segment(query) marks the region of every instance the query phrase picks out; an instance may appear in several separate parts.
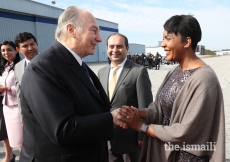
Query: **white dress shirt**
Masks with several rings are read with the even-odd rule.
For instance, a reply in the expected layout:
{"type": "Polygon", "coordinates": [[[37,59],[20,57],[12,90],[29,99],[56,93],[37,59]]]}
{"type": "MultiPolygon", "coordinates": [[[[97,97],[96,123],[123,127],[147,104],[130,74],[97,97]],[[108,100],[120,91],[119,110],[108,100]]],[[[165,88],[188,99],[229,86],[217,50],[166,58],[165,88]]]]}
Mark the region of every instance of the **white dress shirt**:
{"type": "Polygon", "coordinates": [[[66,49],[70,51],[70,52],[78,62],[80,65],[81,67],[82,65],[82,59],[77,55],[79,54],[77,54],[73,51],[70,49],[60,42],[58,43],[61,43],[64,47],[68,48],[66,49]]]}
{"type": "MultiPolygon", "coordinates": [[[[123,70],[124,65],[127,59],[126,57],[125,59],[121,64],[117,65],[121,67],[117,70],[116,74],[117,78],[116,76],[116,83],[120,75],[122,70],[123,70]]],[[[111,68],[109,74],[109,81],[110,83],[113,73],[113,72],[115,68],[111,62],[111,68]]]]}

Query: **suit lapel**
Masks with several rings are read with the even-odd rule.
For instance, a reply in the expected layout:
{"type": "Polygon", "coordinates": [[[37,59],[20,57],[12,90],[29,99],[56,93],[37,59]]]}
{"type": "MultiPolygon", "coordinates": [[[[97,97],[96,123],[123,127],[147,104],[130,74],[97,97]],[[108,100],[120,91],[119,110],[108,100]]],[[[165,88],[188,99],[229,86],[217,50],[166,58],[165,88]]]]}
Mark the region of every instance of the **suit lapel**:
{"type": "Polygon", "coordinates": [[[25,64],[26,62],[24,58],[19,65],[18,67],[19,67],[18,71],[19,83],[21,85],[22,76],[23,76],[25,68],[25,64]]]}
{"type": "Polygon", "coordinates": [[[109,78],[110,67],[112,66],[108,65],[105,69],[102,74],[103,74],[103,76],[101,80],[100,78],[103,87],[106,92],[107,97],[108,96],[108,92],[109,78]]]}
{"type": "MultiPolygon", "coordinates": [[[[101,100],[100,96],[99,96],[97,91],[96,88],[88,77],[85,73],[81,66],[79,65],[77,61],[76,62],[76,63],[71,65],[71,66],[68,67],[72,70],[72,71],[85,85],[88,89],[94,96],[100,100],[101,100]]],[[[92,79],[93,78],[92,75],[93,75],[90,71],[90,75],[92,79]]]]}
{"type": "Polygon", "coordinates": [[[115,88],[114,91],[111,101],[112,101],[116,93],[120,86],[123,82],[123,81],[129,72],[132,66],[132,63],[128,60],[127,60],[119,77],[115,88]]]}
{"type": "Polygon", "coordinates": [[[106,93],[105,92],[104,88],[103,88],[101,83],[100,81],[93,71],[89,68],[88,68],[90,75],[93,81],[94,85],[95,86],[97,90],[99,95],[100,95],[100,99],[102,99],[102,102],[106,105],[108,106],[104,108],[106,109],[104,110],[108,111],[111,107],[110,102],[106,93]]]}
{"type": "MultiPolygon", "coordinates": [[[[100,97],[96,89],[88,77],[85,73],[83,69],[78,62],[74,57],[62,44],[57,41],[55,41],[53,45],[53,46],[61,57],[66,64],[69,68],[82,82],[88,89],[92,94],[102,102],[103,102],[100,97]]],[[[89,69],[88,66],[87,68],[89,69]]],[[[92,76],[92,73],[91,74],[92,76]]]]}

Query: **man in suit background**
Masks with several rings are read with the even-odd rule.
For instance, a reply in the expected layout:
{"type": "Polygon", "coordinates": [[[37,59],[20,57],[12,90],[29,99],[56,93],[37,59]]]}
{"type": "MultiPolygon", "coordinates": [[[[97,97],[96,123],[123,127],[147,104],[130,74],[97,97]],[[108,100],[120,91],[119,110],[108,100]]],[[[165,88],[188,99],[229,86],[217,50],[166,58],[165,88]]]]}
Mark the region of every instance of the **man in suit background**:
{"type": "MultiPolygon", "coordinates": [[[[118,33],[114,33],[107,38],[107,54],[111,61],[111,65],[109,65],[99,70],[98,75],[103,87],[110,99],[111,104],[112,108],[111,111],[115,110],[125,105],[131,105],[137,107],[147,108],[148,106],[153,100],[151,89],[151,84],[147,70],[142,66],[127,60],[127,55],[129,47],[128,44],[128,39],[123,35],[118,33]],[[111,81],[116,73],[116,84],[114,90],[111,90],[111,81]],[[115,69],[117,71],[114,73],[115,69]]],[[[139,162],[140,149],[142,145],[142,138],[141,133],[138,134],[137,132],[130,129],[125,130],[115,126],[114,133],[114,138],[110,141],[111,147],[109,150],[109,162],[130,162],[139,162]]]]}
{"type": "Polygon", "coordinates": [[[155,70],[159,70],[160,69],[160,65],[162,57],[157,51],[155,58],[156,65],[154,66],[156,66],[155,69],[155,70]]]}
{"type": "Polygon", "coordinates": [[[108,154],[107,141],[112,139],[114,131],[114,125],[126,126],[118,120],[119,115],[117,111],[109,112],[111,105],[105,92],[100,82],[94,73],[82,60],[85,56],[93,55],[97,43],[102,42],[99,32],[99,27],[93,15],[87,11],[70,5],[59,17],[55,35],[56,41],[46,50],[32,60],[24,73],[21,86],[23,90],[20,94],[23,117],[24,134],[24,138],[22,150],[20,157],[20,162],[54,162],[58,161],[65,162],[108,162],[108,154]]]}
{"type": "MultiPolygon", "coordinates": [[[[16,88],[17,93],[18,105],[21,114],[20,94],[21,88],[21,80],[25,69],[28,65],[31,60],[39,53],[37,41],[33,34],[28,32],[24,32],[16,35],[15,40],[16,50],[22,54],[23,54],[24,57],[25,58],[15,65],[15,69],[14,73],[16,88]]],[[[21,122],[22,120],[22,114],[21,117],[21,122]]]]}

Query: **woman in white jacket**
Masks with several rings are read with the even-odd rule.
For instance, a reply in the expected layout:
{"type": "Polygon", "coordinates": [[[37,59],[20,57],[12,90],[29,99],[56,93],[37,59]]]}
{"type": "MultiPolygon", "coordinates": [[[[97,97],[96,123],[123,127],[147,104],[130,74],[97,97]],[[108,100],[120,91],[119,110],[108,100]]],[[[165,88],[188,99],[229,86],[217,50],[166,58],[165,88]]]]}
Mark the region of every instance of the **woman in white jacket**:
{"type": "Polygon", "coordinates": [[[0,44],[1,52],[0,73],[1,73],[0,82],[0,91],[3,96],[4,96],[2,101],[3,107],[3,112],[5,120],[6,128],[8,136],[8,139],[3,140],[6,150],[6,156],[4,160],[2,161],[7,162],[13,162],[16,156],[12,154],[12,148],[10,147],[18,147],[20,151],[21,149],[23,136],[22,138],[22,124],[20,120],[20,115],[18,107],[18,103],[16,93],[14,75],[14,65],[20,61],[20,57],[17,51],[16,52],[16,47],[14,43],[11,41],[4,41],[4,42],[0,44]]]}

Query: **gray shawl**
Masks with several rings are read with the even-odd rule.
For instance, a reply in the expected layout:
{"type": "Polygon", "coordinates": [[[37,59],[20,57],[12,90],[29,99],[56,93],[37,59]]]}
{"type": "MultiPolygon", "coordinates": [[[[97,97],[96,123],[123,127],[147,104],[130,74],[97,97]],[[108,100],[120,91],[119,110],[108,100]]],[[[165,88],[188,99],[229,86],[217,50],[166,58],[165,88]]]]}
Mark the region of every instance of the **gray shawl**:
{"type": "Polygon", "coordinates": [[[196,70],[188,79],[177,96],[173,105],[171,118],[169,126],[162,126],[163,114],[161,106],[158,100],[159,93],[165,83],[172,73],[175,68],[169,71],[158,91],[154,102],[150,104],[147,110],[147,118],[145,122],[146,124],[150,124],[154,132],[159,139],[153,138],[146,135],[144,139],[140,161],[143,162],[174,162],[175,160],[176,152],[172,150],[172,145],[181,149],[189,148],[185,151],[198,156],[210,155],[210,162],[225,162],[225,126],[224,105],[222,91],[217,76],[210,66],[206,65],[196,70]],[[208,145],[209,147],[205,151],[201,149],[208,145]],[[165,144],[164,142],[168,143],[169,145],[165,144]],[[200,146],[201,150],[198,149],[200,146]]]}

